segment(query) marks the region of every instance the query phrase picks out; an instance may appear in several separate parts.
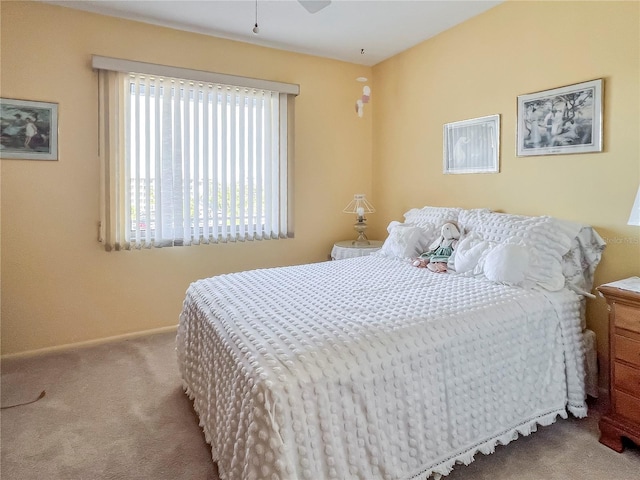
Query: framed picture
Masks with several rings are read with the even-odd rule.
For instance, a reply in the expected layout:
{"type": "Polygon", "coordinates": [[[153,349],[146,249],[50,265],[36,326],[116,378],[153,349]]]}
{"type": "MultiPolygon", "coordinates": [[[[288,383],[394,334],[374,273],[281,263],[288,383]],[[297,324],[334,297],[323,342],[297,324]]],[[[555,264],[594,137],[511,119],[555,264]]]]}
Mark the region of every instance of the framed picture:
{"type": "Polygon", "coordinates": [[[500,116],[498,114],[445,124],[443,134],[443,173],[448,174],[481,173],[499,173],[499,152],[500,116]]]}
{"type": "Polygon", "coordinates": [[[58,105],[53,103],[0,98],[0,158],[7,159],[54,160],[58,160],[58,105]]]}
{"type": "Polygon", "coordinates": [[[518,96],[517,109],[517,156],[526,156],[579,153],[602,152],[602,79],[591,81],[535,93],[518,96]]]}

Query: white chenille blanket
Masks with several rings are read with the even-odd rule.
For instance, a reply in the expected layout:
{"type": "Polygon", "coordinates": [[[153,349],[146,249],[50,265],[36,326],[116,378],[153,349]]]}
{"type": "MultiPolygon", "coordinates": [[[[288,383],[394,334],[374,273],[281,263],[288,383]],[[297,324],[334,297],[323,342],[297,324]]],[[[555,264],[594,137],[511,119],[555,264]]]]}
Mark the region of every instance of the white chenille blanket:
{"type": "Polygon", "coordinates": [[[338,261],[244,272],[194,281],[186,294],[177,337],[178,361],[187,394],[191,397],[223,480],[423,479],[448,474],[456,462],[469,464],[477,452],[492,453],[497,443],[504,444],[570,413],[580,417],[586,414],[580,299],[568,289],[552,292],[511,287],[461,275],[433,273],[398,260],[375,255],[338,261]]]}

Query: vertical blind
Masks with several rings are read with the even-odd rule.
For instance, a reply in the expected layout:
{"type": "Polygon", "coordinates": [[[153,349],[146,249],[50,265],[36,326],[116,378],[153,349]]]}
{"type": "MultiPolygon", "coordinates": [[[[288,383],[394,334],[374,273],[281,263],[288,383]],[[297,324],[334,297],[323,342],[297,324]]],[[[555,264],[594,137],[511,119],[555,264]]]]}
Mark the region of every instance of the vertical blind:
{"type": "Polygon", "coordinates": [[[288,179],[287,95],[273,90],[147,74],[100,70],[100,87],[104,138],[101,157],[105,157],[103,200],[104,210],[102,232],[107,249],[135,248],[282,238],[291,235],[288,208],[288,179]]]}

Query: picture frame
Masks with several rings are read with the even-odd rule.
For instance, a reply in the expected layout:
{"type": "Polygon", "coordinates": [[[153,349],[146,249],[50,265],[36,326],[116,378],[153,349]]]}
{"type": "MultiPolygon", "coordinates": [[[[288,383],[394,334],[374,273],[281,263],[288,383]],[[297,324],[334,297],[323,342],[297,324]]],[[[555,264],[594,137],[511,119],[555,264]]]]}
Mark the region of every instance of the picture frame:
{"type": "Polygon", "coordinates": [[[7,159],[47,160],[52,161],[58,160],[58,104],[45,102],[0,98],[0,159],[7,159]]]}
{"type": "Polygon", "coordinates": [[[499,173],[500,141],[500,114],[486,116],[444,124],[443,130],[443,174],[492,173],[499,173]]]}
{"type": "Polygon", "coordinates": [[[517,156],[532,156],[600,152],[603,148],[602,100],[603,80],[598,79],[563,87],[517,96],[517,156]]]}

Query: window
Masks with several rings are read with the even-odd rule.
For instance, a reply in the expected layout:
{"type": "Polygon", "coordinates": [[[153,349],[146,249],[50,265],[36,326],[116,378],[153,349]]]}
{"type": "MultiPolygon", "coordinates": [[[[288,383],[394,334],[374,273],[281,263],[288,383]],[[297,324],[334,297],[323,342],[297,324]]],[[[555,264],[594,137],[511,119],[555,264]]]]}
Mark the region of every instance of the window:
{"type": "Polygon", "coordinates": [[[292,226],[288,213],[291,200],[289,168],[292,161],[293,99],[299,88],[294,85],[98,57],[94,57],[94,67],[99,69],[101,110],[102,209],[101,238],[107,250],[281,238],[292,236],[292,226]]]}

